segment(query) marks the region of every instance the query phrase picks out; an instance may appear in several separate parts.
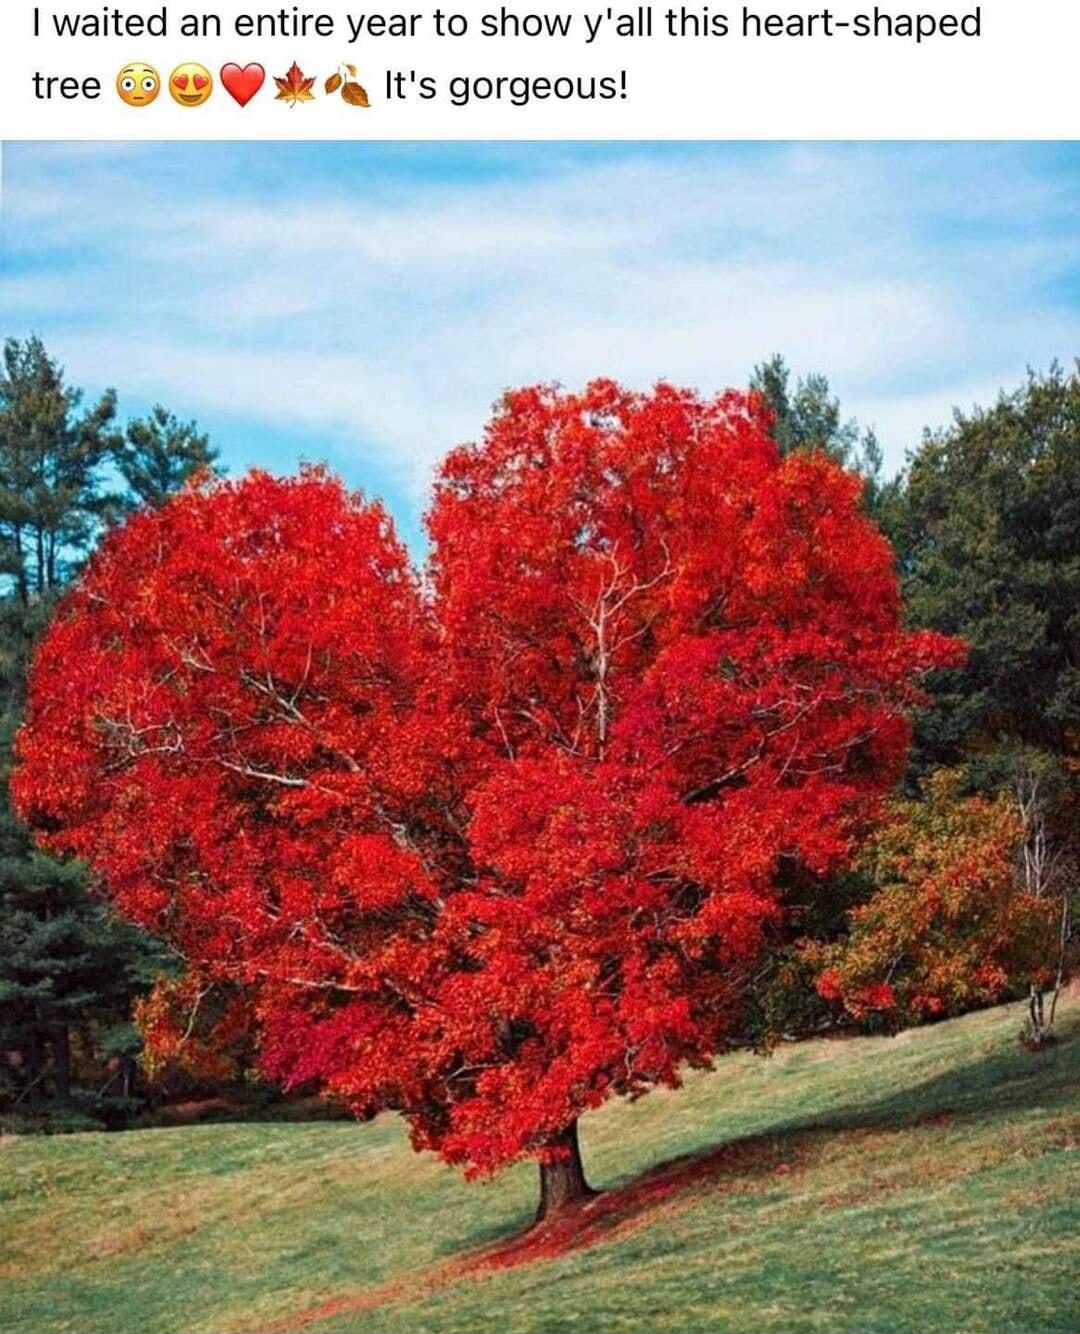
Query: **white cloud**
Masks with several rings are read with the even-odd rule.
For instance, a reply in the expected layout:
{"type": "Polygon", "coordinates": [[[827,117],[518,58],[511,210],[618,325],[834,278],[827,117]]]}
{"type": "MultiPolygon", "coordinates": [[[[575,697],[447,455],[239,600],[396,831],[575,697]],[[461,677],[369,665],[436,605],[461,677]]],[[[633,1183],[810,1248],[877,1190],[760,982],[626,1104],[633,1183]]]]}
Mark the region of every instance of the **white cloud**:
{"type": "Polygon", "coordinates": [[[1056,180],[1023,170],[1004,150],[931,147],[900,157],[876,150],[799,146],[762,155],[654,152],[568,160],[532,173],[480,178],[330,177],[291,194],[260,183],[272,177],[257,161],[234,188],[163,167],[163,145],[153,152],[47,156],[31,171],[28,156],[5,200],[5,224],[16,261],[3,298],[9,321],[34,324],[56,341],[74,380],[114,384],[207,417],[226,412],[259,423],[286,420],[340,456],[363,454],[420,497],[434,462],[449,445],[477,434],[493,400],[509,383],[556,378],[572,385],[603,373],[643,386],[662,376],[710,390],[745,381],[751,363],[778,349],[797,367],[828,372],[848,408],[875,422],[896,464],[927,422],[946,420],[952,404],[990,398],[999,384],[1080,345],[1080,313],[1045,292],[1076,246],[1077,221],[1056,180]]]}

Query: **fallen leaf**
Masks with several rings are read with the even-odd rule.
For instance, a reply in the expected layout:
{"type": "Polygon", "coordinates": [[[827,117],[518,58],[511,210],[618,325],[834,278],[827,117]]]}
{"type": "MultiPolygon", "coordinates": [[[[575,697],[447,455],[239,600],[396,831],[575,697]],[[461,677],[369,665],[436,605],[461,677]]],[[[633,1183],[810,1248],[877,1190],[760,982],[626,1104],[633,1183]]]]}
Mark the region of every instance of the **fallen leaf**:
{"type": "Polygon", "coordinates": [[[351,76],[355,79],[357,76],[358,71],[356,66],[351,64],[346,64],[345,68],[351,76]]]}
{"type": "Polygon", "coordinates": [[[325,93],[328,95],[333,94],[342,85],[342,77],[340,73],[335,73],[326,80],[325,87],[325,93]]]}
{"type": "Polygon", "coordinates": [[[364,88],[358,82],[346,81],[342,89],[342,98],[351,105],[362,107],[370,107],[368,96],[364,88]]]}
{"type": "Polygon", "coordinates": [[[314,95],[311,90],[315,82],[315,78],[306,78],[295,61],[284,77],[275,77],[275,82],[279,90],[275,100],[285,100],[294,106],[301,102],[314,100],[314,95]]]}

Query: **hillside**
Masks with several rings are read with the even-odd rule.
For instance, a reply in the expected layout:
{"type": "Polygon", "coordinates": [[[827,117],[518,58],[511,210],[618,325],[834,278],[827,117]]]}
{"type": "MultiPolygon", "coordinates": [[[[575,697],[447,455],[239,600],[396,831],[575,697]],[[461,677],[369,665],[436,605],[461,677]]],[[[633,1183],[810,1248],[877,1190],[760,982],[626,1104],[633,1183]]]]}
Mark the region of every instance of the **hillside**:
{"type": "Polygon", "coordinates": [[[168,1331],[515,1331],[817,1331],[1075,1334],[1080,1321],[1080,1000],[1066,1005],[1058,1046],[1034,1056],[1017,1045],[1020,1009],[1003,1008],[889,1039],[822,1041],[784,1049],[771,1059],[727,1057],[712,1074],[692,1075],[682,1091],[606,1108],[583,1122],[583,1146],[592,1183],[607,1188],[572,1248],[563,1237],[520,1240],[534,1206],[535,1170],[525,1165],[486,1185],[471,1185],[430,1157],[413,1155],[395,1118],[374,1123],[238,1124],[0,1141],[0,1332],[161,1333],[168,1331]]]}

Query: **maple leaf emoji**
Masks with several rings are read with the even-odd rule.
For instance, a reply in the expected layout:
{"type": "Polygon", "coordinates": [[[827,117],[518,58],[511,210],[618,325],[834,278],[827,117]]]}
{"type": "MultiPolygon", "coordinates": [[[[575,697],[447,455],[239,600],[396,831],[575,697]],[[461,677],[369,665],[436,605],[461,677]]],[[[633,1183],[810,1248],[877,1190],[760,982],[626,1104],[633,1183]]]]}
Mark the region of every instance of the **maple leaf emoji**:
{"type": "Polygon", "coordinates": [[[285,100],[293,107],[302,102],[314,100],[314,95],[311,90],[315,82],[315,78],[306,78],[295,60],[286,75],[282,77],[275,76],[275,82],[279,90],[275,100],[285,100]]]}

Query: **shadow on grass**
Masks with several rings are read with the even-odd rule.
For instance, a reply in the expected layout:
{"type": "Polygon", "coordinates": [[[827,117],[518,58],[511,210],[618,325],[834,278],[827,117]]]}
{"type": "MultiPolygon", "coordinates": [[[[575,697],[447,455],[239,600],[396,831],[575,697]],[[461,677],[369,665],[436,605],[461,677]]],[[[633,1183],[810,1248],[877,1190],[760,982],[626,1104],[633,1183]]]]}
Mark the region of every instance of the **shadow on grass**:
{"type": "MultiPolygon", "coordinates": [[[[895,1134],[932,1126],[989,1127],[1036,1107],[1045,1114],[1065,1105],[1074,1111],[1080,1089],[1080,1010],[1062,1025],[1062,1041],[1036,1054],[988,1035],[991,1046],[979,1056],[871,1102],[864,1101],[800,1117],[785,1117],[753,1134],[729,1139],[657,1164],[537,1227],[525,1213],[496,1221],[454,1239],[451,1249],[421,1274],[413,1273],[295,1314],[274,1330],[301,1330],[318,1321],[434,1295],[460,1281],[560,1257],[621,1236],[656,1221],[658,1214],[713,1194],[766,1196],[783,1188],[783,1178],[800,1173],[848,1137],[895,1134]]],[[[952,1161],[942,1164],[941,1177],[977,1170],[997,1161],[985,1146],[996,1146],[1005,1162],[1020,1152],[1042,1153],[1059,1142],[1080,1145],[1080,1129],[1071,1123],[1047,1127],[1049,1134],[1033,1143],[1026,1124],[1019,1138],[1007,1127],[980,1137],[971,1168],[952,1161]]],[[[822,1208],[859,1203],[867,1197],[868,1181],[858,1180],[846,1191],[818,1200],[822,1208]]],[[[896,1189],[907,1184],[901,1173],[896,1189]]],[[[875,1182],[872,1197],[880,1195],[875,1182]]]]}
{"type": "Polygon", "coordinates": [[[1074,1101],[1080,1085],[1080,1026],[1074,1017],[1068,1027],[1063,1027],[1060,1040],[1038,1051],[1028,1050],[1018,1041],[1006,1047],[996,1047],[977,1058],[899,1090],[883,1098],[854,1107],[824,1112],[791,1124],[790,1129],[817,1128],[844,1129],[870,1126],[904,1128],[945,1112],[968,1119],[994,1119],[1007,1112],[1034,1107],[1049,1108],[1074,1101]]]}
{"type": "Polygon", "coordinates": [[[574,1210],[534,1228],[524,1216],[509,1237],[498,1226],[480,1229],[459,1241],[460,1274],[508,1268],[586,1248],[644,1224],[657,1209],[674,1200],[690,1200],[713,1192],[766,1194],[771,1179],[801,1171],[839,1139],[852,1134],[892,1134],[924,1126],[956,1124],[978,1127],[1036,1107],[1047,1113],[1061,1107],[1075,1108],[1080,1090],[1080,1027],[1074,1019],[1057,1044],[1034,1053],[1019,1045],[999,1049],[873,1101],[783,1120],[752,1135],[721,1141],[706,1148],[664,1161],[609,1189],[574,1210]]]}

